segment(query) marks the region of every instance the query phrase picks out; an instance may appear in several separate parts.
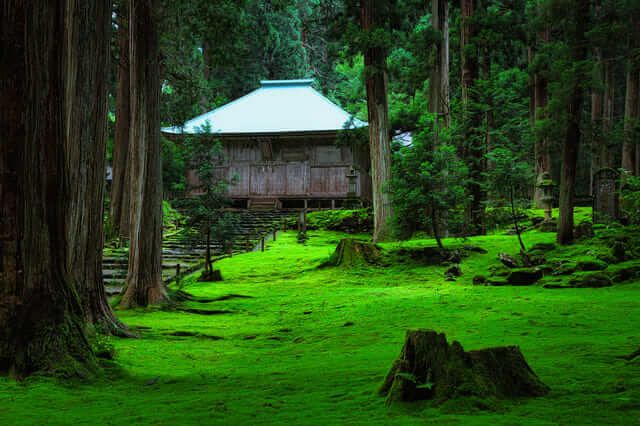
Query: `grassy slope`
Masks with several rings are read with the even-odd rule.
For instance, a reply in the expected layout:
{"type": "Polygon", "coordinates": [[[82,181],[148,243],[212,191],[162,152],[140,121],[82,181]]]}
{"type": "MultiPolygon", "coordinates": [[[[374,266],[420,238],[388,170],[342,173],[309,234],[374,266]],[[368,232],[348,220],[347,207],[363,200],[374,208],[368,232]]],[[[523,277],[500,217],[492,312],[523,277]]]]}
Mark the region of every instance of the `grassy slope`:
{"type": "MultiPolygon", "coordinates": [[[[134,423],[180,424],[199,423],[242,424],[279,423],[302,424],[423,424],[427,421],[444,424],[638,424],[640,413],[640,361],[626,362],[615,357],[632,352],[640,343],[640,282],[602,289],[546,290],[540,287],[477,287],[470,284],[474,273],[485,273],[499,251],[516,252],[515,237],[497,236],[474,238],[472,242],[489,250],[488,255],[474,254],[462,263],[463,277],[453,283],[442,280],[444,267],[424,267],[414,264],[354,270],[313,268],[331,253],[341,234],[310,231],[310,241],[304,246],[295,243],[295,233],[284,234],[263,253],[252,253],[219,262],[226,281],[218,284],[188,283],[186,290],[202,298],[239,294],[253,297],[206,303],[189,302],[192,308],[234,310],[233,314],[212,316],[162,311],[119,312],[120,318],[132,326],[152,327],[139,339],[111,340],[117,349],[117,362],[124,370],[119,378],[86,385],[63,386],[48,379],[35,378],[22,385],[0,378],[0,424],[49,423],[129,424],[134,423]],[[449,404],[444,410],[417,405],[389,409],[374,392],[401,348],[405,329],[416,327],[434,328],[461,342],[468,349],[507,344],[519,344],[535,371],[553,390],[547,398],[500,404],[495,411],[479,411],[449,404]],[[220,340],[166,335],[177,330],[224,337],[220,340]]],[[[526,243],[553,241],[554,234],[527,233],[526,243]]],[[[432,245],[431,240],[407,242],[403,245],[432,245]]]]}

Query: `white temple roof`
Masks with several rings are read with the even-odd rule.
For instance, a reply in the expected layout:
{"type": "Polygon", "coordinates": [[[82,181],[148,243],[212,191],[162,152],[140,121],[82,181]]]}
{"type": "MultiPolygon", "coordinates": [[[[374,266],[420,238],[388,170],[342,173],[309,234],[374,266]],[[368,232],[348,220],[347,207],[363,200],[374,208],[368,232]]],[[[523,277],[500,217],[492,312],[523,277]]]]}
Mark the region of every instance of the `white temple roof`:
{"type": "Polygon", "coordinates": [[[203,133],[208,127],[208,133],[217,134],[251,134],[336,131],[351,128],[366,127],[367,123],[355,118],[311,87],[313,80],[273,80],[269,81],[261,81],[261,87],[238,99],[188,121],[182,126],[162,128],[162,132],[169,134],[194,134],[203,133]]]}

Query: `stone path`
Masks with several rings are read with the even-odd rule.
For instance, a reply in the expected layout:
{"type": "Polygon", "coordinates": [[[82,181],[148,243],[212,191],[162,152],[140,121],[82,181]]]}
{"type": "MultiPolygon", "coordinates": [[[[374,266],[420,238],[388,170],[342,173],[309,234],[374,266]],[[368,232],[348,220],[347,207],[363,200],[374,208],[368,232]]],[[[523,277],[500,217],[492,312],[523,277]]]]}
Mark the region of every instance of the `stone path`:
{"type": "MultiPolygon", "coordinates": [[[[163,279],[167,284],[176,278],[177,270],[177,265],[180,265],[180,275],[187,274],[199,268],[203,264],[206,247],[200,235],[195,233],[188,235],[174,233],[165,235],[163,243],[163,279]]],[[[291,212],[271,211],[258,211],[246,210],[237,212],[240,217],[239,227],[233,239],[233,253],[239,253],[254,250],[264,236],[281,225],[283,218],[290,216],[291,212]]],[[[128,254],[128,247],[120,248],[105,248],[103,259],[103,275],[106,291],[108,296],[120,294],[127,274],[128,254]]],[[[212,243],[212,256],[222,255],[222,247],[217,243],[212,243]]]]}

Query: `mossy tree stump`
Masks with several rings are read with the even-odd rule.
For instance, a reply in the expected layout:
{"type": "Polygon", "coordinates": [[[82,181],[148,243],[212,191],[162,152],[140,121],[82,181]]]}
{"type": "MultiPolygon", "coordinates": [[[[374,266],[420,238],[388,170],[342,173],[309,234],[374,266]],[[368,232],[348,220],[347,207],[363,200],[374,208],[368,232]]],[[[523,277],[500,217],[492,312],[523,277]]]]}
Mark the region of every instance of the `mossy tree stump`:
{"type": "Polygon", "coordinates": [[[402,401],[431,400],[438,403],[461,397],[497,398],[502,399],[544,396],[549,392],[549,388],[537,377],[526,361],[519,348],[515,346],[498,347],[466,352],[459,342],[448,343],[445,335],[431,330],[409,330],[399,359],[395,361],[380,390],[381,395],[387,396],[387,404],[402,401]]]}
{"type": "Polygon", "coordinates": [[[199,277],[198,281],[201,282],[219,282],[223,281],[223,278],[220,270],[218,269],[211,269],[213,270],[203,272],[201,276],[199,277]]]}
{"type": "Polygon", "coordinates": [[[330,266],[353,267],[380,263],[381,257],[381,250],[377,245],[349,238],[347,239],[342,239],[334,252],[327,262],[321,266],[330,266]]]}

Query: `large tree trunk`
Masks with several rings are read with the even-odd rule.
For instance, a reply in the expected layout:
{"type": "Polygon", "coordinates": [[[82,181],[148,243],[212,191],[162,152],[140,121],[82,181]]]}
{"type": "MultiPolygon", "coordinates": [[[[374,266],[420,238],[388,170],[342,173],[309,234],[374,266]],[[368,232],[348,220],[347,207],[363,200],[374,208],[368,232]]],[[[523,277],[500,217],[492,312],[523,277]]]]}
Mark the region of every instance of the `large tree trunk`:
{"type": "MultiPolygon", "coordinates": [[[[434,44],[435,56],[434,63],[430,73],[429,88],[429,112],[435,115],[434,132],[434,142],[432,148],[436,149],[440,143],[440,133],[442,128],[448,128],[450,124],[449,97],[449,29],[448,16],[449,6],[447,0],[431,0],[432,11],[431,22],[433,29],[440,33],[439,40],[434,44]]],[[[447,235],[447,211],[431,211],[431,221],[438,221],[431,224],[438,246],[442,245],[438,230],[443,229],[443,234],[447,235]]]]}
{"type": "Polygon", "coordinates": [[[473,235],[480,235],[486,232],[484,225],[484,208],[485,192],[482,187],[483,174],[485,170],[486,135],[481,132],[482,114],[477,111],[473,104],[477,96],[473,88],[474,84],[478,77],[478,53],[474,46],[472,39],[475,35],[475,25],[472,21],[474,13],[474,0],[461,0],[462,21],[461,42],[461,53],[462,85],[464,154],[465,160],[469,166],[470,176],[470,182],[467,189],[470,199],[467,213],[469,226],[469,233],[473,235]]]}
{"type": "Polygon", "coordinates": [[[432,68],[430,77],[429,108],[430,112],[436,114],[436,132],[439,131],[440,126],[449,127],[449,36],[448,13],[448,1],[444,0],[432,0],[432,14],[431,21],[433,29],[441,33],[441,37],[435,46],[435,61],[432,68]]]}
{"type": "Polygon", "coordinates": [[[65,35],[68,49],[65,53],[65,146],[67,174],[71,191],[67,212],[68,252],[68,267],[81,300],[86,321],[109,333],[117,332],[123,327],[117,322],[106,297],[102,275],[103,223],[105,176],[105,155],[107,132],[107,103],[111,24],[111,0],[67,0],[65,35]]]}
{"type": "MultiPolygon", "coordinates": [[[[535,130],[535,138],[534,153],[536,184],[534,194],[534,202],[536,206],[540,208],[544,207],[542,200],[543,194],[543,190],[538,184],[543,180],[546,174],[551,174],[551,164],[550,145],[549,138],[538,130],[535,130]]],[[[538,70],[534,76],[534,125],[546,118],[546,111],[548,99],[548,84],[543,70],[538,70]]],[[[547,26],[538,36],[540,43],[548,43],[550,40],[550,32],[547,26]]]]}
{"type": "Polygon", "coordinates": [[[73,276],[68,269],[70,264],[68,246],[75,243],[69,237],[65,215],[75,213],[66,202],[72,197],[65,147],[65,84],[64,74],[65,24],[74,26],[77,16],[70,16],[65,21],[65,2],[61,0],[34,2],[6,0],[0,8],[0,127],[0,265],[0,370],[18,378],[39,371],[68,375],[87,375],[96,367],[93,355],[85,335],[82,308],[73,284],[73,276]]]}
{"type": "MultiPolygon", "coordinates": [[[[374,242],[383,241],[389,239],[391,235],[389,220],[392,215],[391,198],[387,188],[391,178],[391,168],[390,127],[388,113],[387,89],[388,83],[386,50],[381,47],[372,46],[366,49],[364,57],[365,61],[365,69],[369,127],[372,183],[373,188],[374,228],[373,238],[374,242]]],[[[380,11],[376,10],[375,0],[361,0],[361,24],[364,31],[371,31],[381,27],[380,23],[383,18],[380,11]]]]}
{"type": "Polygon", "coordinates": [[[122,307],[127,308],[156,304],[166,300],[166,291],[162,279],[162,181],[159,108],[160,87],[159,68],[159,51],[156,14],[158,9],[157,0],[131,0],[129,4],[130,43],[131,125],[129,159],[131,174],[131,194],[130,241],[128,271],[126,290],[121,302],[122,307]]]}
{"type": "Polygon", "coordinates": [[[111,196],[110,214],[113,230],[118,236],[125,238],[129,237],[130,201],[130,173],[128,157],[131,120],[130,99],[129,39],[128,6],[128,0],[119,0],[117,15],[118,28],[117,35],[119,50],[119,59],[117,73],[116,116],[114,145],[112,161],[113,173],[111,196]]]}
{"type": "MultiPolygon", "coordinates": [[[[568,108],[568,122],[562,156],[562,166],[560,187],[559,220],[557,239],[560,244],[568,244],[574,241],[573,229],[574,225],[573,213],[574,209],[575,184],[578,154],[581,136],[580,129],[583,103],[584,97],[582,84],[585,77],[580,71],[572,81],[571,93],[568,108]]],[[[589,2],[577,1],[574,8],[575,18],[575,28],[569,36],[571,49],[572,60],[577,63],[586,59],[588,42],[586,36],[586,26],[589,15],[589,2]]]]}

